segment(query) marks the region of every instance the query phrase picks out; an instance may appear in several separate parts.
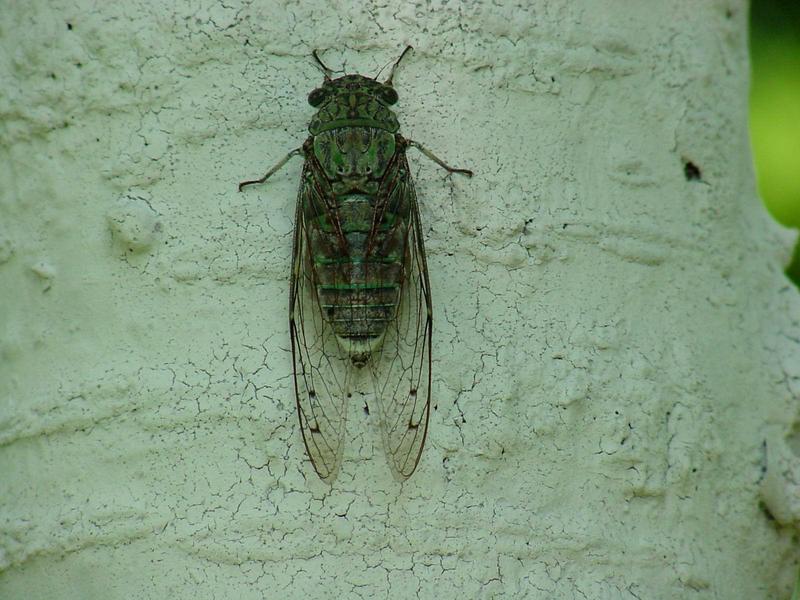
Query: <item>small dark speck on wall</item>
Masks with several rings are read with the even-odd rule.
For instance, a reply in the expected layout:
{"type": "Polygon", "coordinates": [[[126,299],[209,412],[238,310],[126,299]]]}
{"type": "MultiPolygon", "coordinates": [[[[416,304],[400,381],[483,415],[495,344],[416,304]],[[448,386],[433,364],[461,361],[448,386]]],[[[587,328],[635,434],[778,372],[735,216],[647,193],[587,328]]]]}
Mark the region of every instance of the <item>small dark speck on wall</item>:
{"type": "Polygon", "coordinates": [[[687,181],[698,181],[702,179],[702,174],[700,168],[691,161],[686,161],[684,164],[684,174],[687,181]]]}

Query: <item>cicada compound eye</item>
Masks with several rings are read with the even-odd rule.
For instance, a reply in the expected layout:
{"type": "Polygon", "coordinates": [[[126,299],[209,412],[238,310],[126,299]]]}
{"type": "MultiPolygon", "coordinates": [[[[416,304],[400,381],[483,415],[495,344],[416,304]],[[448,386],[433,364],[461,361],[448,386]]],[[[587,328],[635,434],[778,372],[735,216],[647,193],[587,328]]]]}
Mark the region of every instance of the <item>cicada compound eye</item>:
{"type": "Polygon", "coordinates": [[[398,100],[398,95],[394,88],[388,86],[384,86],[380,92],[380,97],[386,104],[391,105],[395,104],[398,100]]]}
{"type": "Polygon", "coordinates": [[[326,89],[322,88],[317,88],[310,93],[308,97],[308,102],[311,106],[316,108],[322,104],[327,98],[329,93],[326,89]]]}

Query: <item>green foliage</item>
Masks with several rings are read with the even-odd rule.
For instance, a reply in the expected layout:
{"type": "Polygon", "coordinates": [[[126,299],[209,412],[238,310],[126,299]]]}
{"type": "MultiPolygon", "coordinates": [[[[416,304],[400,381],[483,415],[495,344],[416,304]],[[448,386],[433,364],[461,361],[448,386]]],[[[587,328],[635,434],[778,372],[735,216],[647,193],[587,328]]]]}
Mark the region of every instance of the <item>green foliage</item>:
{"type": "MultiPolygon", "coordinates": [[[[800,4],[794,0],[753,0],[751,15],[751,44],[752,78],[750,114],[752,144],[760,195],[771,214],[780,222],[789,227],[800,228],[800,4]]],[[[800,286],[800,243],[797,244],[793,260],[786,272],[800,286]]]]}
{"type": "Polygon", "coordinates": [[[752,47],[753,74],[751,97],[751,133],[760,193],[770,211],[776,219],[787,226],[800,227],[800,44],[787,37],[768,39],[753,38],[752,47]]]}

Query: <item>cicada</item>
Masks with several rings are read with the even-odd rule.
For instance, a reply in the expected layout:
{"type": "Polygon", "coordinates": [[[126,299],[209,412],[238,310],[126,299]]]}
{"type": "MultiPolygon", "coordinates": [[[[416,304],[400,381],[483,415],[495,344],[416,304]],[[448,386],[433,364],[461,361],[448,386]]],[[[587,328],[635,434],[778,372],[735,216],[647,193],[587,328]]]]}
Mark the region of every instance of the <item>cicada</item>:
{"type": "Polygon", "coordinates": [[[377,403],[384,447],[392,473],[402,481],[410,476],[418,464],[426,437],[431,407],[431,366],[432,302],[418,203],[406,155],[407,148],[416,148],[447,171],[472,176],[471,170],[452,168],[420,144],[400,136],[398,118],[391,108],[398,100],[392,77],[410,45],[393,65],[385,82],[353,73],[336,78],[315,51],[311,54],[324,75],[324,83],[309,94],[308,102],[316,111],[309,124],[309,137],[259,179],[240,183],[238,188],[265,182],[294,156],[303,155],[304,161],[296,206],[289,303],[289,320],[296,401],[304,444],[317,475],[329,483],[337,477],[343,454],[347,405],[355,372],[369,371],[377,403]]]}

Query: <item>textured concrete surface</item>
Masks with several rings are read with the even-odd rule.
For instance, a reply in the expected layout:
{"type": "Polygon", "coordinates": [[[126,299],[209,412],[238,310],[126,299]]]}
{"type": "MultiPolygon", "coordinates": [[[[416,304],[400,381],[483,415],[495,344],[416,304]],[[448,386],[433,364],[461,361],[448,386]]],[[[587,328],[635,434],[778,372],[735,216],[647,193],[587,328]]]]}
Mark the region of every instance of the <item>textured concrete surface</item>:
{"type": "Polygon", "coordinates": [[[780,271],[790,240],[767,217],[755,194],[747,135],[746,3],[738,0],[643,2],[458,3],[17,2],[4,1],[0,39],[0,597],[6,599],[253,598],[435,598],[746,599],[787,597],[798,557],[800,418],[800,301],[780,271]],[[292,162],[267,185],[239,194],[235,183],[258,174],[302,141],[311,111],[304,98],[322,80],[308,54],[317,47],[331,66],[372,75],[409,43],[417,48],[396,75],[402,131],[455,164],[475,169],[475,179],[448,178],[419,154],[410,155],[422,206],[435,306],[434,369],[435,406],[428,445],[417,473],[402,487],[391,478],[363,395],[354,395],[344,467],[332,490],[317,480],[304,455],[291,390],[287,297],[293,206],[301,162],[292,162]]]}

